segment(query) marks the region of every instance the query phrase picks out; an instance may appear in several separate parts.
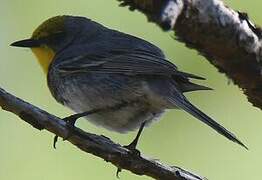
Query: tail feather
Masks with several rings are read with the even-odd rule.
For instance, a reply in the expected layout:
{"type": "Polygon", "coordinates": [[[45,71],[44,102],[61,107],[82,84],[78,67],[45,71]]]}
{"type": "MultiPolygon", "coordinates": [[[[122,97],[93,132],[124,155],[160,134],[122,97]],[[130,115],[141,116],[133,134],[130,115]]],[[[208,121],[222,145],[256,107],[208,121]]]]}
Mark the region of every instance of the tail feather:
{"type": "Polygon", "coordinates": [[[249,148],[245,145],[232,133],[218,123],[209,117],[193,105],[188,101],[186,99],[176,98],[175,101],[177,102],[175,102],[177,106],[183,109],[201,121],[211,127],[215,130],[220,134],[224,136],[230,140],[242,146],[247,149],[249,148]]]}
{"type": "Polygon", "coordinates": [[[183,76],[188,77],[186,78],[191,78],[201,80],[206,80],[204,79],[206,78],[202,77],[192,74],[180,71],[177,73],[180,74],[183,76]]]}
{"type": "Polygon", "coordinates": [[[214,89],[205,86],[196,84],[191,82],[186,82],[184,83],[180,83],[179,86],[181,90],[183,93],[188,92],[196,91],[201,90],[212,90],[214,89]]]}

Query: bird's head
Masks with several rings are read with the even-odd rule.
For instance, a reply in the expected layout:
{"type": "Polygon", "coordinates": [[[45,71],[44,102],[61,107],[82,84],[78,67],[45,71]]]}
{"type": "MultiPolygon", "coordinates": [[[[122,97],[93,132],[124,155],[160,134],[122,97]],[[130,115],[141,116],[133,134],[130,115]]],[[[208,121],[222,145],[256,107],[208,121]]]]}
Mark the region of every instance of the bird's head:
{"type": "Polygon", "coordinates": [[[91,37],[97,32],[97,28],[98,24],[88,19],[83,17],[71,16],[57,16],[49,19],[45,21],[39,26],[35,30],[32,35],[31,38],[17,41],[11,44],[11,46],[31,48],[36,57],[47,74],[49,66],[57,53],[70,45],[81,43],[88,42],[89,37],[91,37]]]}

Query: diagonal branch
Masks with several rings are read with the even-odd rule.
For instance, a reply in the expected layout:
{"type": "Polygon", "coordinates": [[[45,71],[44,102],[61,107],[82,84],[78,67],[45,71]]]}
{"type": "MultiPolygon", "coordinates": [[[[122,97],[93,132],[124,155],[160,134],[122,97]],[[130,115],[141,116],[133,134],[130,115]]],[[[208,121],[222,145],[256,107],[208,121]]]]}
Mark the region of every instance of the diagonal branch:
{"type": "MultiPolygon", "coordinates": [[[[68,141],[76,146],[83,151],[90,153],[105,160],[105,161],[110,162],[114,165],[119,168],[128,170],[138,175],[146,175],[160,180],[205,180],[201,177],[175,166],[168,166],[154,160],[136,155],[131,152],[120,145],[115,143],[105,136],[101,136],[89,133],[76,128],[73,132],[70,132],[70,136],[68,139],[68,141]]],[[[30,124],[35,128],[40,130],[44,129],[63,138],[67,137],[69,130],[64,121],[57,117],[12,95],[8,93],[4,90],[0,88],[0,106],[5,110],[13,113],[19,116],[21,119],[30,124]]]]}
{"type": "Polygon", "coordinates": [[[122,6],[129,6],[131,10],[137,9],[144,13],[148,18],[148,20],[157,23],[162,29],[167,30],[173,29],[178,40],[185,43],[188,47],[196,49],[201,54],[207,58],[211,63],[217,67],[219,71],[225,73],[236,84],[241,88],[242,88],[248,99],[253,105],[262,109],[262,31],[260,27],[254,25],[250,22],[246,13],[237,12],[224,5],[221,0],[119,0],[122,6]]]}

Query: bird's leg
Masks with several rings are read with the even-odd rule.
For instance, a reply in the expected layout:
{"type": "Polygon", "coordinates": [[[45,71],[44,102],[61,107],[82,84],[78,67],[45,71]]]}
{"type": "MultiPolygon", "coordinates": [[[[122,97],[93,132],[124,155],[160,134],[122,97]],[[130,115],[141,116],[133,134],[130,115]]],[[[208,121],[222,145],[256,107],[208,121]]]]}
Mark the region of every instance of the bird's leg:
{"type": "Polygon", "coordinates": [[[102,110],[103,109],[96,109],[92,110],[81,113],[74,114],[69,116],[62,119],[63,120],[66,122],[68,127],[70,128],[74,127],[75,124],[77,120],[78,119],[82,117],[88,116],[88,115],[96,113],[102,110]]]}
{"type": "MultiPolygon", "coordinates": [[[[140,151],[136,149],[136,147],[138,143],[138,141],[140,137],[146,123],[146,121],[142,123],[136,136],[134,140],[128,145],[124,146],[126,148],[129,150],[130,150],[130,152],[138,156],[140,156],[140,151]]],[[[119,173],[120,173],[122,169],[121,168],[117,168],[116,177],[119,178],[119,173]]]]}
{"type": "MultiPolygon", "coordinates": [[[[124,102],[115,106],[98,109],[95,109],[81,113],[74,114],[70,116],[63,118],[63,119],[66,123],[69,130],[70,130],[68,134],[64,139],[65,140],[69,138],[71,134],[74,129],[75,122],[80,118],[88,115],[93,114],[98,112],[111,110],[118,109],[125,107],[130,104],[124,102]]],[[[58,137],[57,135],[54,137],[53,144],[54,149],[56,149],[56,143],[58,139],[58,137]]],[[[136,102],[135,100],[134,102],[136,102]]]]}
{"type": "Polygon", "coordinates": [[[135,138],[129,145],[125,146],[124,147],[131,151],[131,152],[136,154],[139,155],[140,155],[140,153],[136,148],[136,147],[138,143],[138,141],[140,137],[146,123],[147,122],[143,122],[140,127],[138,132],[135,138]]]}
{"type": "MultiPolygon", "coordinates": [[[[77,120],[78,119],[85,116],[99,112],[102,109],[96,109],[92,110],[81,113],[74,114],[64,118],[62,120],[66,122],[66,126],[68,127],[69,131],[68,135],[63,139],[65,140],[69,138],[71,134],[74,129],[75,126],[74,126],[77,120]]],[[[57,135],[54,137],[53,144],[54,149],[56,149],[56,143],[58,139],[58,136],[57,135]]]]}

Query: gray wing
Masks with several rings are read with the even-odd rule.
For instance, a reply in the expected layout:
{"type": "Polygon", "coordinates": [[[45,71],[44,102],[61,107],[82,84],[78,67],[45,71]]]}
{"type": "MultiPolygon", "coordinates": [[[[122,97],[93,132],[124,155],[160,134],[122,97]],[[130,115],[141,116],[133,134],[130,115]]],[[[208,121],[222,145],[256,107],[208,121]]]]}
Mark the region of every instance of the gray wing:
{"type": "Polygon", "coordinates": [[[64,55],[58,56],[56,60],[61,71],[61,73],[89,72],[104,73],[114,73],[130,75],[159,75],[169,77],[176,76],[185,80],[188,78],[205,79],[191,74],[178,71],[175,65],[167,60],[161,50],[154,45],[142,39],[126,34],[113,30],[108,29],[108,30],[96,36],[96,38],[90,39],[84,44],[70,46],[69,53],[64,52],[64,55]],[[71,57],[66,57],[65,54],[71,54],[71,57]],[[72,61],[72,56],[74,57],[72,61]]]}
{"type": "Polygon", "coordinates": [[[165,59],[164,57],[158,56],[144,50],[136,49],[131,50],[121,49],[116,50],[104,53],[102,51],[99,55],[93,54],[82,55],[74,58],[69,61],[65,60],[60,62],[57,66],[61,74],[82,73],[94,72],[99,73],[119,74],[130,75],[150,75],[155,76],[157,75],[169,77],[174,77],[181,78],[185,80],[188,78],[203,79],[204,78],[184,72],[178,71],[176,66],[170,62],[165,59]]]}

